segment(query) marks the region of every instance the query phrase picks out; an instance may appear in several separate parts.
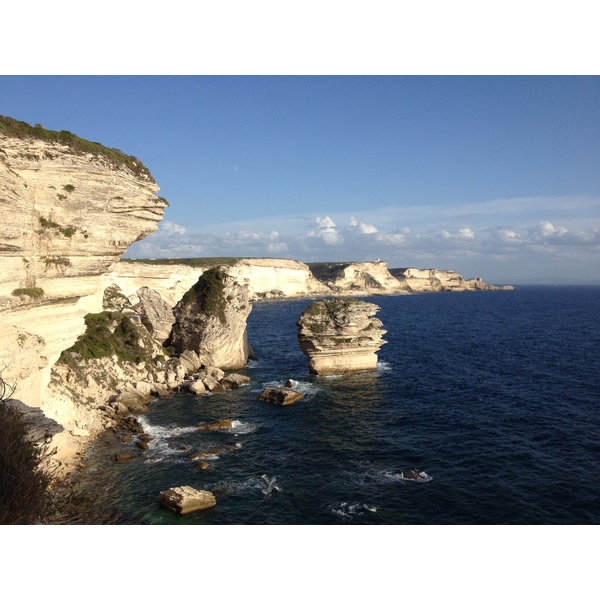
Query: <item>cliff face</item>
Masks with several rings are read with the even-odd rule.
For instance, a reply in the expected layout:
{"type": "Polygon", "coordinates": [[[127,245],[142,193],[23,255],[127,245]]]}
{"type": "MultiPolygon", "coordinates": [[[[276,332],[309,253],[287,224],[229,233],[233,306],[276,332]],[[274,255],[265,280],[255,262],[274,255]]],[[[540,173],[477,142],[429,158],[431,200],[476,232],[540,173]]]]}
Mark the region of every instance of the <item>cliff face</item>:
{"type": "Polygon", "coordinates": [[[248,286],[251,299],[261,299],[323,295],[331,294],[331,290],[322,282],[315,278],[306,264],[294,260],[278,259],[241,259],[234,266],[229,268],[228,272],[240,282],[248,286]]]}
{"type": "MultiPolygon", "coordinates": [[[[248,287],[250,301],[275,298],[289,298],[318,295],[328,295],[333,292],[327,285],[315,278],[306,264],[294,260],[254,258],[236,260],[234,265],[224,265],[225,270],[241,284],[248,287]]],[[[147,286],[159,292],[166,302],[174,306],[209,267],[193,267],[183,264],[168,265],[123,261],[115,265],[111,275],[111,281],[120,287],[126,295],[130,296],[136,293],[140,287],[147,286]]]]}
{"type": "Polygon", "coordinates": [[[320,280],[325,282],[333,293],[345,295],[400,294],[408,293],[408,287],[392,275],[387,268],[387,263],[379,260],[374,262],[334,263],[313,264],[309,265],[314,275],[320,280]]]}
{"type": "Polygon", "coordinates": [[[405,269],[391,269],[390,272],[395,277],[412,292],[466,291],[481,291],[510,290],[515,289],[511,286],[506,286],[498,287],[485,283],[479,278],[473,278],[466,280],[459,274],[451,270],[424,269],[407,268],[405,269]]]}
{"type": "MultiPolygon", "coordinates": [[[[7,135],[0,128],[0,221],[4,229],[0,246],[0,316],[3,325],[0,331],[0,367],[5,367],[3,378],[17,384],[16,396],[32,406],[42,405],[42,393],[49,381],[51,367],[62,351],[70,347],[85,329],[84,315],[102,310],[102,292],[109,282],[107,274],[111,266],[132,242],[141,239],[157,228],[157,222],[161,220],[166,202],[155,195],[159,188],[145,169],[135,169],[141,164],[113,161],[109,155],[77,149],[57,141],[7,135]]],[[[51,417],[56,407],[42,406],[47,414],[51,417]]]]}

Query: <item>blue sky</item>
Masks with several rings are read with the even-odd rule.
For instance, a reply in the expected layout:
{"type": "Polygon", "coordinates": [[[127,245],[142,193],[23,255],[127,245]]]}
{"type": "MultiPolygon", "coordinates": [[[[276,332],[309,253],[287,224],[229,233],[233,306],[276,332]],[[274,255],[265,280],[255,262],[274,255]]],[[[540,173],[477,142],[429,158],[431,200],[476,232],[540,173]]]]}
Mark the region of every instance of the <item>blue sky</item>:
{"type": "Polygon", "coordinates": [[[491,282],[524,282],[550,279],[600,281],[600,77],[589,76],[0,76],[0,114],[52,129],[65,130],[139,157],[153,174],[170,205],[158,232],[131,246],[126,257],[267,256],[312,261],[386,260],[390,266],[450,269],[491,282]]]}

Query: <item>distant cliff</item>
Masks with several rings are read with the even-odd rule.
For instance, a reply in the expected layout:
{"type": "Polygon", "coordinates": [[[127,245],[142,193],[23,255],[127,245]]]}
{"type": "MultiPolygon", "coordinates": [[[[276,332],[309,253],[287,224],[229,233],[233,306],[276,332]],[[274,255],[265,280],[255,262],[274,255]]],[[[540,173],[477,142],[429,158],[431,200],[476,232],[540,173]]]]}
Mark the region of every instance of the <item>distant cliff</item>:
{"type": "Polygon", "coordinates": [[[140,287],[145,286],[156,289],[173,307],[207,269],[216,264],[221,265],[240,283],[248,287],[251,301],[286,298],[340,296],[362,296],[406,294],[418,292],[461,291],[489,291],[501,289],[514,289],[510,286],[496,287],[477,279],[464,280],[461,276],[453,271],[409,269],[388,269],[385,261],[336,263],[304,263],[292,260],[267,258],[213,258],[209,259],[195,259],[125,260],[116,264],[111,274],[111,281],[120,287],[125,295],[133,295],[140,287]]]}
{"type": "Polygon", "coordinates": [[[47,415],[61,418],[56,405],[44,406],[43,392],[50,378],[50,369],[64,350],[70,347],[85,329],[84,318],[87,313],[101,311],[103,289],[109,284],[107,273],[130,244],[157,229],[157,222],[161,220],[166,201],[155,194],[159,189],[149,172],[138,159],[77,137],[69,132],[55,132],[0,116],[0,221],[2,225],[0,248],[0,366],[5,380],[16,383],[16,396],[31,406],[41,406],[47,415]]]}
{"type": "Polygon", "coordinates": [[[390,269],[390,273],[400,281],[406,288],[412,292],[468,291],[480,291],[513,290],[513,286],[507,285],[499,287],[484,283],[480,278],[473,278],[466,280],[459,274],[451,270],[424,269],[408,268],[398,268],[394,269],[390,269]]]}

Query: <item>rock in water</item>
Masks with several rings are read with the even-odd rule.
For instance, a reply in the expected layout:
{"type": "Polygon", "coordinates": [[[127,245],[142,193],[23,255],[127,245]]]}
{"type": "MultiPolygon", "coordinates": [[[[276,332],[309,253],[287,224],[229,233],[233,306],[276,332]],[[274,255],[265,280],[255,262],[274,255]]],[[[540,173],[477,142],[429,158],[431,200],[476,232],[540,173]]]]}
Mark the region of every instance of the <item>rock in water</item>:
{"type": "Polygon", "coordinates": [[[204,490],[198,490],[189,486],[181,486],[179,487],[171,488],[160,492],[159,498],[161,505],[177,512],[181,515],[200,510],[204,510],[216,505],[216,498],[211,492],[204,490]]]}
{"type": "Polygon", "coordinates": [[[319,375],[345,374],[376,369],[377,359],[376,353],[385,342],[381,337],[387,332],[382,329],[382,322],[373,316],[381,309],[375,304],[350,298],[335,299],[318,301],[307,307],[300,316],[297,325],[299,329],[298,334],[301,349],[309,358],[309,372],[319,375]]]}
{"type": "Polygon", "coordinates": [[[271,402],[282,405],[292,404],[303,397],[303,393],[284,387],[280,387],[276,388],[266,388],[259,394],[258,398],[271,402]]]}
{"type": "Polygon", "coordinates": [[[190,349],[197,353],[202,364],[217,367],[224,370],[237,370],[245,367],[251,352],[247,337],[247,318],[251,310],[251,306],[247,287],[241,285],[221,268],[217,267],[205,271],[174,308],[175,322],[168,342],[180,353],[190,349]]]}

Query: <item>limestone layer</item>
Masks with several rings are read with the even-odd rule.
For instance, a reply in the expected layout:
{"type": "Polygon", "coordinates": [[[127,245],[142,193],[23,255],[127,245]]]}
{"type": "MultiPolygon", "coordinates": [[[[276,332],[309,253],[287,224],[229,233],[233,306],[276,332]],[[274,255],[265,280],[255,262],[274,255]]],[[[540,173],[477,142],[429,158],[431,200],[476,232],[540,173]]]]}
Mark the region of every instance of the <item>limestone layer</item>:
{"type": "Polygon", "coordinates": [[[452,270],[425,269],[407,268],[390,269],[390,273],[407,289],[412,292],[468,291],[483,291],[506,290],[513,290],[513,286],[495,286],[483,282],[481,278],[473,278],[465,280],[461,275],[452,270]]]}
{"type": "Polygon", "coordinates": [[[40,406],[42,394],[50,378],[50,368],[63,350],[70,347],[85,329],[84,315],[101,310],[102,292],[109,282],[107,273],[130,244],[156,230],[166,203],[155,195],[159,188],[146,170],[133,171],[127,164],[112,161],[104,155],[74,149],[55,141],[14,137],[0,133],[0,221],[3,227],[0,245],[0,315],[3,325],[0,331],[0,367],[4,368],[3,378],[18,385],[15,395],[31,406],[40,406]]]}
{"type": "Polygon", "coordinates": [[[385,342],[381,337],[387,332],[382,329],[382,322],[373,316],[380,310],[376,304],[350,298],[317,301],[306,308],[298,319],[298,335],[301,349],[309,358],[309,368],[311,372],[320,375],[344,374],[377,369],[377,352],[385,342]]]}

